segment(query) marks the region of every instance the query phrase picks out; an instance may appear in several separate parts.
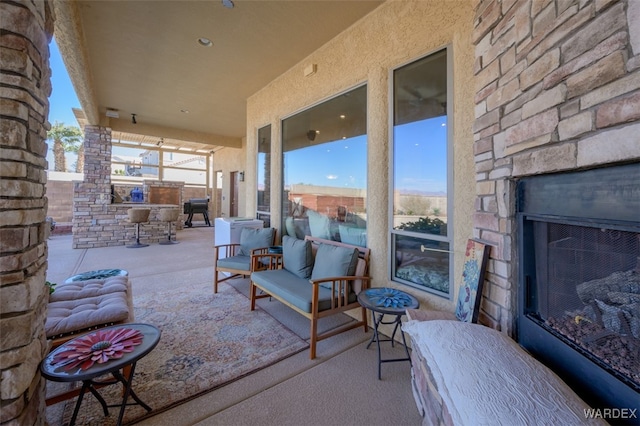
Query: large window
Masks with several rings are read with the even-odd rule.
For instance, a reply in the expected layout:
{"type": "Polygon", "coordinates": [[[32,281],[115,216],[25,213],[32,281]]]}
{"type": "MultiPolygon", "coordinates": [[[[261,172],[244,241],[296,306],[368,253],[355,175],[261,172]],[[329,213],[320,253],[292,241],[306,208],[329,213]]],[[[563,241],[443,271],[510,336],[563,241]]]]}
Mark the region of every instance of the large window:
{"type": "Polygon", "coordinates": [[[258,185],[257,191],[258,195],[257,204],[257,213],[256,217],[264,221],[266,227],[271,227],[270,220],[271,215],[270,210],[270,202],[271,178],[270,174],[271,164],[271,124],[258,129],[257,167],[258,185]]]}
{"type": "Polygon", "coordinates": [[[443,50],[395,70],[393,74],[393,115],[394,119],[392,153],[393,162],[392,187],[393,206],[391,232],[392,260],[392,280],[412,286],[447,297],[451,297],[450,277],[452,266],[451,216],[449,212],[451,185],[449,170],[450,147],[448,123],[449,98],[447,50],[443,50]]]}
{"type": "Polygon", "coordinates": [[[361,86],[282,121],[283,145],[283,221],[283,228],[287,235],[302,238],[307,235],[363,246],[367,245],[366,189],[367,185],[366,86],[361,86]]]}

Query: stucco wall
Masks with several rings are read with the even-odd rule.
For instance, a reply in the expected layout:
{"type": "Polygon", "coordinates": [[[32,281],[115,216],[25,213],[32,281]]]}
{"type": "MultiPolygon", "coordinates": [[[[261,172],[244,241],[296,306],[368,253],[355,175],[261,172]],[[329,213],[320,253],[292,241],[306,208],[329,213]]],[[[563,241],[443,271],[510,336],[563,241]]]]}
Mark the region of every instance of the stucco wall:
{"type": "MultiPolygon", "coordinates": [[[[368,243],[372,250],[371,271],[374,286],[397,286],[390,281],[389,254],[389,165],[390,99],[390,70],[447,46],[453,49],[453,72],[454,202],[454,221],[455,279],[461,276],[465,242],[472,234],[471,216],[474,210],[475,182],[472,127],[474,118],[473,98],[475,93],[473,80],[474,52],[471,37],[474,13],[473,1],[430,1],[400,2],[392,1],[385,3],[249,99],[247,105],[246,194],[256,194],[257,129],[272,124],[272,141],[281,141],[281,120],[292,114],[363,83],[368,85],[367,127],[368,139],[368,243]],[[304,77],[304,68],[310,64],[317,64],[317,73],[304,77]]],[[[273,142],[272,151],[272,226],[281,223],[280,211],[282,172],[282,152],[280,143],[273,142]]],[[[417,296],[425,306],[434,306],[453,311],[453,301],[449,301],[406,286],[400,287],[417,296]]],[[[255,197],[247,197],[247,211],[255,211],[255,197]]]]}
{"type": "MultiPolygon", "coordinates": [[[[229,148],[224,148],[215,152],[213,160],[213,172],[215,180],[215,172],[221,171],[223,176],[222,200],[221,210],[223,217],[230,217],[230,182],[231,172],[237,171],[239,172],[244,171],[246,176],[249,174],[244,163],[245,159],[245,149],[229,148]]],[[[256,194],[258,191],[250,192],[246,191],[247,178],[245,181],[239,183],[238,194],[238,216],[242,217],[246,216],[255,217],[255,197],[250,197],[253,201],[254,208],[247,210],[246,207],[247,194],[256,194]]],[[[211,210],[215,213],[216,209],[212,202],[211,210]]],[[[253,165],[256,164],[254,159],[253,165]]],[[[215,203],[215,196],[213,198],[215,203]]],[[[211,219],[213,223],[213,217],[211,219]]]]}

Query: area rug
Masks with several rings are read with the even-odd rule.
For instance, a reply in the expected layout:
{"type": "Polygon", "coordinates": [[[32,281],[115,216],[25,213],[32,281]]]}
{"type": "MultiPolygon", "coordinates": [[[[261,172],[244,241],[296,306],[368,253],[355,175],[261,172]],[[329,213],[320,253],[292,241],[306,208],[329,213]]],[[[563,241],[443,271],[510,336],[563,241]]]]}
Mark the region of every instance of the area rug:
{"type": "MultiPolygon", "coordinates": [[[[158,346],[149,354],[137,363],[133,383],[134,392],[154,410],[149,414],[139,405],[127,406],[125,413],[125,423],[131,423],[166,410],[275,363],[307,348],[308,344],[264,311],[250,311],[248,299],[230,286],[222,286],[218,294],[213,294],[211,284],[207,283],[192,287],[134,297],[135,322],[154,324],[162,333],[158,346]]],[[[110,408],[110,415],[105,418],[97,400],[90,394],[86,394],[76,421],[77,425],[113,425],[117,420],[119,408],[110,408]]],[[[109,404],[118,404],[121,393],[121,386],[111,386],[99,390],[109,404]]],[[[65,424],[69,421],[75,403],[75,399],[66,402],[63,418],[59,424],[65,424]]]]}

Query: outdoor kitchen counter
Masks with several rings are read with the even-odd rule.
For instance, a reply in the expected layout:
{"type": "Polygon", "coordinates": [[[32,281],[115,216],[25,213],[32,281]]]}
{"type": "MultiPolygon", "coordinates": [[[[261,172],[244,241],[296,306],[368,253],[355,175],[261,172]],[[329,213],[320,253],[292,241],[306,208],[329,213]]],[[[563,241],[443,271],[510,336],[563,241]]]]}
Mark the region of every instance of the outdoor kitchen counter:
{"type": "Polygon", "coordinates": [[[73,248],[85,248],[115,246],[130,244],[135,238],[135,225],[129,221],[128,210],[134,208],[147,208],[151,209],[148,221],[140,224],[140,242],[147,244],[153,244],[167,239],[168,224],[164,221],[159,221],[160,209],[165,208],[175,208],[181,210],[178,220],[172,224],[172,239],[175,238],[175,231],[184,229],[184,217],[181,206],[174,204],[155,204],[135,202],[124,202],[122,203],[107,204],[100,206],[102,212],[92,211],[93,219],[90,226],[79,226],[74,222],[73,231],[74,237],[73,248]]]}

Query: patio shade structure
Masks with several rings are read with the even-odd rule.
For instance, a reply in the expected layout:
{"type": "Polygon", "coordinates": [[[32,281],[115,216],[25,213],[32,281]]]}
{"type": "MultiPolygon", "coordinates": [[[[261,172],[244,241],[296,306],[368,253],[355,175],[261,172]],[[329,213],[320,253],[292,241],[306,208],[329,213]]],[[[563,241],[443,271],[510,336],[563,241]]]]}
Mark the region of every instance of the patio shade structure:
{"type": "Polygon", "coordinates": [[[246,133],[246,99],[381,4],[381,1],[297,1],[293,2],[257,1],[236,2],[230,8],[228,2],[176,1],[113,2],[78,1],[74,2],[55,0],[54,4],[56,13],[55,36],[84,112],[83,123],[111,127],[113,139],[155,143],[162,136],[167,145],[196,150],[213,150],[217,147],[241,147],[241,139],[246,133]]]}

